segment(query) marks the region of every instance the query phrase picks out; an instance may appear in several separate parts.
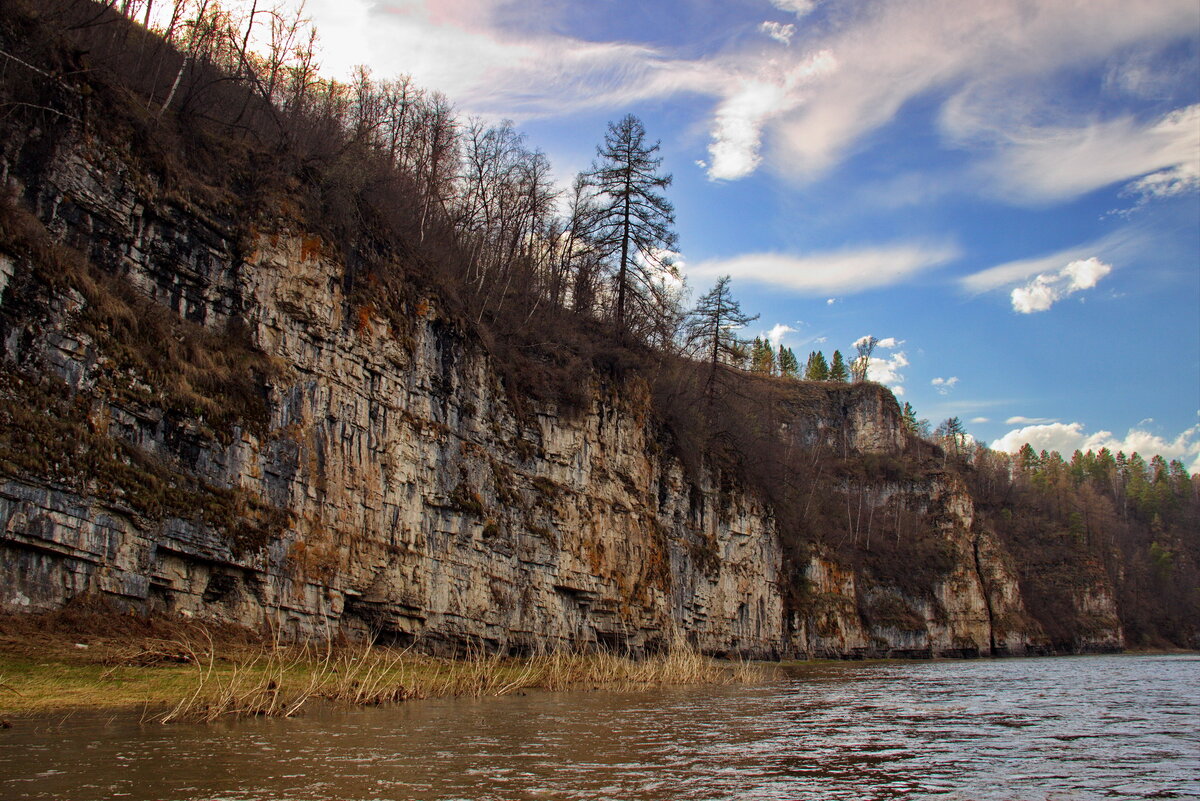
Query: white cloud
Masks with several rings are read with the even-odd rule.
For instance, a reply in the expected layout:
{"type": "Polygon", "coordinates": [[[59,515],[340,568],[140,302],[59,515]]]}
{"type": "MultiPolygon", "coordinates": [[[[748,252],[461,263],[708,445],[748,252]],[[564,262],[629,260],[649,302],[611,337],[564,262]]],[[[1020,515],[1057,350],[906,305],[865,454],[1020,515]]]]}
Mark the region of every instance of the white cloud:
{"type": "Polygon", "coordinates": [[[977,417],[971,418],[969,422],[973,424],[982,424],[990,422],[990,418],[979,416],[981,417],[977,417]]]}
{"type": "MultiPolygon", "coordinates": [[[[889,123],[909,100],[935,92],[947,98],[942,116],[943,134],[974,151],[992,155],[988,167],[1002,189],[1022,198],[1061,198],[1110,182],[1154,179],[1144,188],[1187,187],[1196,155],[1186,138],[1197,109],[1188,107],[1149,122],[1117,114],[1101,119],[1073,117],[1061,101],[1055,78],[1086,68],[1119,62],[1127,65],[1106,89],[1109,96],[1128,99],[1131,86],[1176,90],[1188,78],[1161,70],[1137,72],[1136,58],[1197,29],[1200,17],[1192,0],[1089,0],[1084,14],[1077,0],[999,0],[955,5],[951,14],[943,0],[855,4],[847,11],[802,23],[767,23],[760,29],[791,47],[763,49],[718,42],[707,55],[680,57],[662,46],[626,41],[598,41],[562,34],[566,4],[554,0],[308,0],[307,11],[322,34],[322,64],[342,77],[352,65],[367,62],[379,76],[409,73],[420,86],[446,92],[461,109],[482,115],[560,116],[585,109],[623,110],[635,102],[686,93],[716,99],[710,120],[711,158],[706,160],[712,179],[738,179],[756,170],[766,156],[784,174],[807,179],[836,164],[869,133],[889,123]]],[[[815,10],[814,0],[771,0],[776,8],[803,17],[815,10]]]]}
{"type": "Polygon", "coordinates": [[[772,342],[775,346],[779,346],[782,342],[783,336],[789,333],[795,333],[797,329],[785,324],[776,324],[765,334],[766,338],[772,342]]]}
{"type": "Polygon", "coordinates": [[[1148,250],[1155,247],[1157,233],[1143,226],[1127,225],[1100,239],[1046,255],[1012,261],[985,269],[959,279],[960,286],[968,293],[978,294],[1003,288],[1008,288],[1039,274],[1059,272],[1064,265],[1076,261],[1097,258],[1110,264],[1122,264],[1135,261],[1148,250]]]}
{"type": "Polygon", "coordinates": [[[826,305],[833,305],[837,302],[837,298],[828,298],[826,301],[826,305]]]}
{"type": "Polygon", "coordinates": [[[1012,416],[1005,421],[1006,425],[1034,425],[1057,422],[1057,418],[1033,418],[1022,416],[1012,416]]]}
{"type": "Polygon", "coordinates": [[[782,69],[773,64],[759,65],[748,75],[740,79],[720,103],[715,111],[709,148],[709,178],[716,180],[731,180],[743,177],[756,170],[761,161],[760,150],[763,127],[767,121],[796,107],[801,99],[798,89],[816,78],[836,70],[837,62],[829,52],[822,50],[790,68],[782,69]]]}
{"type": "MultiPolygon", "coordinates": [[[[904,395],[905,391],[902,383],[906,378],[900,371],[910,364],[905,351],[895,351],[890,357],[884,358],[878,353],[878,349],[893,349],[904,344],[904,340],[899,340],[894,337],[878,338],[868,334],[857,339],[851,344],[854,349],[871,339],[876,339],[876,350],[869,363],[866,375],[867,379],[887,386],[898,396],[904,395]]],[[[855,358],[852,363],[857,364],[859,359],[855,358]]]]}
{"type": "Polygon", "coordinates": [[[686,260],[682,253],[668,249],[658,248],[651,253],[652,261],[647,262],[646,257],[639,253],[635,257],[642,263],[648,263],[652,265],[661,265],[665,267],[673,267],[678,270],[682,275],[686,270],[686,260]]]}
{"type": "Polygon", "coordinates": [[[747,254],[727,259],[705,261],[691,265],[690,272],[694,277],[706,278],[729,274],[738,279],[782,287],[796,292],[821,295],[831,291],[854,292],[897,284],[915,275],[946,263],[958,257],[958,248],[948,245],[901,244],[889,246],[832,252],[801,257],[775,253],[747,254]]]}
{"type": "Polygon", "coordinates": [[[772,21],[766,21],[761,24],[759,30],[767,35],[771,38],[785,45],[790,45],[791,40],[795,33],[796,27],[794,24],[784,24],[772,21]]]}
{"type": "Polygon", "coordinates": [[[709,178],[716,180],[730,180],[743,177],[753,172],[761,162],[759,152],[762,122],[780,105],[786,93],[780,88],[767,83],[753,82],[744,86],[740,92],[722,103],[716,112],[709,152],[709,178]]]}
{"type": "Polygon", "coordinates": [[[902,396],[905,391],[902,383],[906,379],[900,371],[911,364],[904,351],[897,351],[888,358],[873,357],[868,366],[867,379],[887,386],[898,396],[902,396]]]}
{"type": "Polygon", "coordinates": [[[931,384],[937,391],[940,395],[947,395],[954,386],[958,383],[959,379],[955,375],[948,378],[936,377],[932,379],[931,384]]]}
{"type": "Polygon", "coordinates": [[[811,13],[817,6],[819,0],[770,0],[776,8],[793,13],[798,17],[802,17],[811,13]]]}
{"type": "Polygon", "coordinates": [[[1036,274],[1050,272],[1060,269],[1063,264],[1081,258],[1088,258],[1086,254],[1097,249],[1096,245],[1086,245],[1043,256],[1004,263],[972,274],[962,278],[960,282],[964,289],[974,295],[1014,284],[1036,274]]]}
{"type": "Polygon", "coordinates": [[[1094,452],[1105,446],[1114,454],[1121,450],[1128,455],[1137,452],[1148,461],[1153,455],[1159,455],[1168,460],[1179,459],[1188,465],[1191,472],[1200,471],[1200,425],[1192,427],[1169,439],[1144,429],[1133,427],[1121,439],[1108,431],[1099,431],[1093,434],[1087,434],[1081,422],[1032,425],[1012,430],[991,444],[992,449],[1015,453],[1027,442],[1037,451],[1046,450],[1057,451],[1068,459],[1075,450],[1094,452]]]}
{"type": "MultiPolygon", "coordinates": [[[[906,101],[935,90],[949,96],[942,119],[945,133],[961,144],[990,151],[997,149],[1014,164],[1032,167],[1037,157],[1022,161],[1026,153],[1049,155],[1048,137],[1035,137],[1029,119],[1060,118],[1052,132],[1075,144],[1097,129],[1095,119],[1068,116],[1055,79],[1081,67],[1100,65],[1112,55],[1171,41],[1200,24],[1195,4],[1176,0],[1148,0],[1133,6],[1122,0],[1090,0],[1085,15],[1074,0],[1046,0],[1034,4],[1018,0],[991,0],[987,3],[956,4],[951,14],[940,0],[914,0],[902,3],[880,3],[842,21],[814,45],[832,51],[841,68],[809,90],[803,106],[779,121],[780,163],[787,171],[808,177],[836,163],[865,134],[890,122],[906,101]],[[1017,116],[1002,113],[1006,107],[1030,111],[1017,116]]],[[[1154,170],[1157,135],[1146,126],[1115,124],[1104,138],[1105,145],[1121,142],[1134,148],[1109,166],[1090,164],[1081,158],[1054,171],[1053,180],[1041,186],[1039,176],[1024,169],[1015,177],[1029,180],[1033,189],[1061,196],[1095,186],[1095,180],[1120,181],[1154,170]],[[1080,182],[1070,176],[1073,168],[1092,176],[1080,182]]]]}
{"type": "Polygon", "coordinates": [[[1135,197],[1137,207],[1143,206],[1152,200],[1173,197],[1191,193],[1200,190],[1200,163],[1182,164],[1147,175],[1127,185],[1122,194],[1135,197]]]}
{"type": "Polygon", "coordinates": [[[354,65],[366,62],[380,75],[410,74],[419,86],[446,92],[458,106],[476,114],[516,117],[532,115],[559,115],[586,108],[623,108],[640,99],[666,97],[685,90],[722,95],[727,83],[728,66],[715,59],[693,60],[673,59],[657,48],[636,43],[592,41],[554,33],[555,4],[546,0],[527,0],[519,5],[511,0],[393,0],[384,4],[367,0],[309,0],[306,11],[322,35],[322,64],[340,78],[354,65]]]}
{"type": "Polygon", "coordinates": [[[1195,188],[1200,171],[1200,148],[1195,147],[1200,126],[1200,104],[1178,109],[1158,119],[1144,122],[1129,115],[1109,120],[1045,127],[1038,127],[996,117],[998,98],[985,96],[978,99],[979,108],[966,111],[960,103],[943,115],[945,124],[956,131],[956,138],[982,140],[996,148],[996,153],[982,168],[985,180],[1001,193],[1014,199],[1038,202],[1056,201],[1078,196],[1101,187],[1143,176],[1130,187],[1163,188],[1178,194],[1195,188]],[[1149,181],[1149,175],[1161,176],[1149,181]]]}
{"type": "Polygon", "coordinates": [[[1070,295],[1083,290],[1093,288],[1102,278],[1110,273],[1113,268],[1109,265],[1093,257],[1072,261],[1057,272],[1037,274],[1028,284],[1011,290],[1011,300],[1014,311],[1026,314],[1048,310],[1055,303],[1070,295]]]}

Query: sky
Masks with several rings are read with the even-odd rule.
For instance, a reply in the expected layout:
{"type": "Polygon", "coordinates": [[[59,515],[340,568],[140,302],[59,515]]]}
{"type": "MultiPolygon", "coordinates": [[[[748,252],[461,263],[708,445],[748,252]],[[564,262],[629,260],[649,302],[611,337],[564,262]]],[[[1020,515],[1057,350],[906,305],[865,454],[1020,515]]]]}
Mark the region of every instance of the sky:
{"type": "Polygon", "coordinates": [[[957,415],[975,439],[1012,452],[1025,442],[1064,453],[1103,447],[1176,458],[1200,472],[1200,4],[1193,0],[885,0],[309,0],[306,9],[320,35],[323,70],[335,78],[363,63],[380,79],[408,73],[421,87],[444,92],[463,116],[513,120],[531,146],[547,152],[562,186],[590,165],[608,122],[633,112],[661,147],[687,284],[696,297],[727,273],[744,311],[761,316],[747,331],[793,348],[802,363],[812,349],[853,355],[855,341],[868,334],[880,338],[870,374],[933,424],[957,415]]]}

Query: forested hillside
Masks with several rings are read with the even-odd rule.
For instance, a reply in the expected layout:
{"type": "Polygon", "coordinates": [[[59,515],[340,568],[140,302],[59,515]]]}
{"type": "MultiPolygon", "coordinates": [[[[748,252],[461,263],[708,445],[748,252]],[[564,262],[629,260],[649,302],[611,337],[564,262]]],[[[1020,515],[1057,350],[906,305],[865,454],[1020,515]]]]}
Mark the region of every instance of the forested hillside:
{"type": "Polygon", "coordinates": [[[1057,451],[1036,453],[1027,444],[1016,457],[981,449],[963,469],[985,525],[992,526],[1011,549],[1021,565],[1022,585],[1030,611],[1046,624],[1048,634],[1060,641],[1090,622],[1072,613],[1064,588],[1106,575],[1113,583],[1127,637],[1132,645],[1156,647],[1194,643],[1200,610],[1200,508],[1197,477],[1191,477],[1180,462],[1153,457],[1148,464],[1139,454],[1075,452],[1068,463],[1057,451]]]}

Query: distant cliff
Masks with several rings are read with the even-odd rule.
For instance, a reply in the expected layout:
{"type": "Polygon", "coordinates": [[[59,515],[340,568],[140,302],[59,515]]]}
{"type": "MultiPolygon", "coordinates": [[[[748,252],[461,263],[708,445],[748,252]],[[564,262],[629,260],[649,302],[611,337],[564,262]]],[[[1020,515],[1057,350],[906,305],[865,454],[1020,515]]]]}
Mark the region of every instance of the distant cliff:
{"type": "Polygon", "coordinates": [[[523,397],[487,345],[432,286],[413,284],[386,306],[348,280],[354,248],[306,229],[296,214],[246,216],[217,192],[180,192],[163,159],[148,163],[134,140],[94,115],[8,133],[0,147],[0,340],[0,608],[12,612],[52,611],[81,593],[99,593],[137,610],[268,627],[296,637],[367,634],[437,652],[607,647],[641,653],[684,637],[708,653],[763,657],[960,656],[1122,648],[1123,633],[1108,578],[1097,570],[1069,590],[1071,613],[1089,625],[1053,640],[1025,602],[1020,565],[990,528],[979,523],[968,487],[905,434],[894,397],[875,384],[776,384],[769,438],[815,465],[804,486],[769,493],[711,454],[695,452],[661,415],[648,372],[594,369],[584,376],[571,403],[523,397]]]}

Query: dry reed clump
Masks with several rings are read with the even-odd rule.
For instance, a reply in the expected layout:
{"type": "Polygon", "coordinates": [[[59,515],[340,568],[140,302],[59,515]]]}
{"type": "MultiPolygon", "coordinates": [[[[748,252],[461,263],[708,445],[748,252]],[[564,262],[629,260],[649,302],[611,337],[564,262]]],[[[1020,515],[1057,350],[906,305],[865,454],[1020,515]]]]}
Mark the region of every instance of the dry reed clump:
{"type": "Polygon", "coordinates": [[[200,649],[187,642],[180,644],[198,670],[195,688],[181,699],[170,709],[156,718],[161,724],[183,719],[210,722],[222,717],[265,716],[288,717],[295,714],[311,695],[311,688],[291,680],[295,664],[278,648],[267,649],[247,661],[228,666],[220,665],[211,638],[207,639],[207,648],[200,649]]]}
{"type": "Polygon", "coordinates": [[[162,723],[182,720],[210,722],[222,717],[293,716],[311,699],[358,706],[383,704],[417,698],[502,696],[526,689],[563,690],[578,688],[630,689],[668,685],[748,683],[764,680],[767,676],[762,667],[745,662],[721,663],[679,642],[662,654],[639,660],[609,652],[573,653],[553,652],[518,659],[474,652],[465,659],[445,660],[368,644],[337,648],[270,646],[235,663],[216,656],[211,641],[201,646],[189,643],[178,643],[175,651],[187,654],[196,668],[196,682],[187,694],[154,719],[162,723]]]}

